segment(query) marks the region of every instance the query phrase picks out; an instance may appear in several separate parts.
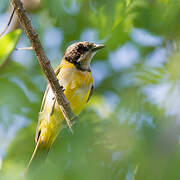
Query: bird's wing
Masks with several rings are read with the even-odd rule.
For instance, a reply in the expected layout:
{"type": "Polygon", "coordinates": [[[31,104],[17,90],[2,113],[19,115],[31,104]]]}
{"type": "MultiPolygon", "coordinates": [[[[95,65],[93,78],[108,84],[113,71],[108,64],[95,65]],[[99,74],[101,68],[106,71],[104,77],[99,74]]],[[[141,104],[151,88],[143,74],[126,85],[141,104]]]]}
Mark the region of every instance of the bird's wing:
{"type": "MultiPolygon", "coordinates": [[[[39,117],[43,111],[46,99],[48,93],[50,88],[50,84],[47,84],[47,85],[43,98],[40,110],[40,112],[39,117]]],[[[40,118],[39,118],[36,131],[35,141],[37,144],[40,134],[39,128],[40,124],[40,118]]],[[[55,71],[56,77],[60,71],[61,67],[60,65],[55,71]]],[[[56,98],[54,98],[54,103],[53,104],[55,104],[56,98]]],[[[52,107],[52,113],[53,111],[54,105],[52,107]]],[[[52,114],[51,112],[50,114],[52,114]]]]}
{"type": "Polygon", "coordinates": [[[93,84],[92,86],[89,94],[89,96],[87,100],[87,103],[89,101],[93,93],[94,88],[93,84]]]}
{"type": "Polygon", "coordinates": [[[50,86],[48,83],[43,97],[43,99],[41,105],[40,112],[42,112],[44,107],[45,101],[49,90],[50,86]]]}
{"type": "MultiPolygon", "coordinates": [[[[43,98],[40,110],[40,112],[42,112],[44,107],[45,101],[49,90],[50,86],[48,83],[43,97],[43,98]]],[[[60,65],[55,71],[56,77],[60,71],[61,67],[60,65]]]]}

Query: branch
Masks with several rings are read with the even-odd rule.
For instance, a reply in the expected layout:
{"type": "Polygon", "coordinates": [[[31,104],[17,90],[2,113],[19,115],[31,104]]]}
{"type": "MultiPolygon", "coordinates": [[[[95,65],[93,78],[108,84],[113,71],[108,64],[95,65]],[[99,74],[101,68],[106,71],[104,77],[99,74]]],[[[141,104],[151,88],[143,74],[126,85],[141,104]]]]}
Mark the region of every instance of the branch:
{"type": "Polygon", "coordinates": [[[72,133],[73,133],[72,129],[72,125],[70,121],[72,119],[75,117],[70,106],[70,105],[63,92],[63,88],[64,87],[60,86],[58,79],[57,79],[53,69],[50,64],[50,62],[48,58],[45,54],[44,50],[39,39],[38,35],[35,31],[33,27],[30,19],[28,18],[27,13],[23,6],[22,2],[19,0],[10,0],[10,1],[15,9],[20,23],[22,26],[27,36],[30,41],[37,58],[40,65],[54,93],[61,110],[72,133]]]}

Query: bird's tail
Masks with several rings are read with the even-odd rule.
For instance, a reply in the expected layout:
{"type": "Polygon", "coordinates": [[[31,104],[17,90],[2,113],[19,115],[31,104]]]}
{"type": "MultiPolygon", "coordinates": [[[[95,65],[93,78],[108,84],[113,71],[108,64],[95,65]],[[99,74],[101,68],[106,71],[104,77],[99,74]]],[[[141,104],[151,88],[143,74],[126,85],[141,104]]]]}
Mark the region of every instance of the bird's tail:
{"type": "Polygon", "coordinates": [[[25,171],[25,175],[28,171],[29,173],[29,170],[33,169],[39,165],[40,165],[44,162],[46,158],[50,148],[46,146],[44,146],[40,141],[40,137],[37,142],[34,150],[30,160],[27,167],[25,171]]]}

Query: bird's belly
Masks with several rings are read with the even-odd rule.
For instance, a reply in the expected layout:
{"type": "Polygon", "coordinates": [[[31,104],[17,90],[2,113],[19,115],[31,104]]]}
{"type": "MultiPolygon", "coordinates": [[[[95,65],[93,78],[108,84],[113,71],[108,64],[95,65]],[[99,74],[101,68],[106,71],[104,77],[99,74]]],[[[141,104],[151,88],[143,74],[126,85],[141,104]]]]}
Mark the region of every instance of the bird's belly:
{"type": "MultiPolygon", "coordinates": [[[[59,129],[64,122],[64,117],[61,111],[57,102],[58,101],[54,102],[55,99],[54,92],[53,94],[52,89],[49,89],[49,91],[47,95],[45,107],[43,112],[42,112],[44,115],[43,121],[44,120],[47,122],[43,124],[46,126],[50,126],[48,128],[53,130],[54,129],[59,129]],[[54,106],[53,104],[54,103],[54,106]]],[[[64,93],[66,97],[70,104],[70,106],[74,114],[77,115],[80,113],[86,104],[90,91],[90,87],[88,86],[86,87],[75,88],[75,89],[70,91],[67,87],[67,89],[65,89],[64,93]]]]}
{"type": "Polygon", "coordinates": [[[65,91],[65,95],[70,103],[71,108],[75,115],[78,115],[82,110],[86,104],[89,94],[90,88],[88,87],[86,88],[81,88],[74,90],[73,94],[69,93],[66,93],[65,91]]]}

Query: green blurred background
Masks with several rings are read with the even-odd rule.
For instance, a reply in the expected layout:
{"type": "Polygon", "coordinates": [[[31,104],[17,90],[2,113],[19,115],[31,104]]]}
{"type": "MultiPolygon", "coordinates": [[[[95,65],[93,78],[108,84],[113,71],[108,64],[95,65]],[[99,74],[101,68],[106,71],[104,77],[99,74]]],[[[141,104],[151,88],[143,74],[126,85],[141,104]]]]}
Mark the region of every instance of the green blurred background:
{"type": "MultiPolygon", "coordinates": [[[[73,136],[66,128],[61,132],[54,144],[43,167],[38,168],[24,179],[65,180],[167,180],[180,180],[180,130],[180,48],[179,44],[180,38],[180,0],[174,0],[52,0],[23,0],[31,18],[34,26],[40,37],[46,52],[54,69],[58,65],[65,49],[70,44],[77,41],[88,41],[106,44],[106,48],[97,53],[92,63],[92,71],[94,79],[95,91],[85,110],[81,113],[75,126],[73,136]]],[[[29,160],[35,145],[34,140],[36,126],[41,102],[46,85],[46,80],[33,52],[29,51],[12,51],[18,41],[17,47],[31,46],[23,32],[18,42],[19,30],[6,35],[6,40],[0,39],[0,179],[5,180],[14,179],[23,179],[23,171],[29,160]],[[12,46],[7,48],[8,42],[12,46]]],[[[0,33],[4,29],[12,10],[7,0],[0,0],[0,33]]],[[[18,27],[17,18],[15,17],[8,31],[12,31],[18,27]]]]}

